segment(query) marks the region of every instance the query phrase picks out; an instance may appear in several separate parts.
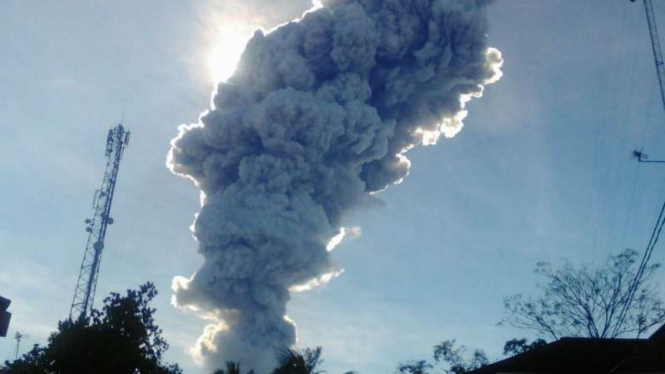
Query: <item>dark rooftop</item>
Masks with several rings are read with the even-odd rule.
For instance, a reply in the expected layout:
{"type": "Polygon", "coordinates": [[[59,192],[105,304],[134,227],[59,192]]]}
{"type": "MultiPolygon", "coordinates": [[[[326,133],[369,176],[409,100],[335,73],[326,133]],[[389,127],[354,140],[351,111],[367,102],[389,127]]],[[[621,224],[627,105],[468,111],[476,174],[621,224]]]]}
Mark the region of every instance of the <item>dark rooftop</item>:
{"type": "Polygon", "coordinates": [[[563,338],[555,342],[509,358],[470,372],[469,374],[512,373],[606,373],[665,373],[665,326],[663,326],[648,339],[609,339],[587,338],[563,338]]]}

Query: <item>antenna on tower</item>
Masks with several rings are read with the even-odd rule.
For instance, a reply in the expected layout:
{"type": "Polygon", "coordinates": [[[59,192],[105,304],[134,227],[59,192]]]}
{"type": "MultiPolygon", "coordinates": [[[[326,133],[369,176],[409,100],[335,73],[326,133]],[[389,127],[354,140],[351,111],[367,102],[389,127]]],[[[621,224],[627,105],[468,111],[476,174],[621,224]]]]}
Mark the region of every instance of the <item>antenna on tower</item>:
{"type": "Polygon", "coordinates": [[[14,337],[17,343],[16,344],[15,356],[15,360],[18,360],[20,347],[20,343],[23,338],[26,338],[30,336],[31,335],[23,334],[17,331],[14,337]]]}
{"type": "Polygon", "coordinates": [[[120,162],[125,148],[128,144],[130,134],[121,123],[109,130],[106,143],[105,154],[108,159],[101,187],[95,193],[93,200],[93,216],[85,221],[88,238],[70,311],[69,318],[87,320],[90,316],[94,300],[107,226],[113,223],[113,219],[110,215],[111,206],[117,180],[120,162]]]}

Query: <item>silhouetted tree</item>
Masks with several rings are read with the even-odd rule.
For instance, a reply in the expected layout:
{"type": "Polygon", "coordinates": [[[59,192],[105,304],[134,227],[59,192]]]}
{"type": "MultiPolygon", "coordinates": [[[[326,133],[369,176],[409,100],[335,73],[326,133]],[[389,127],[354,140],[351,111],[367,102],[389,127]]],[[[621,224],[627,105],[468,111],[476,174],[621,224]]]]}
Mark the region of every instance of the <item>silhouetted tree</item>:
{"type": "Polygon", "coordinates": [[[527,339],[524,338],[520,339],[514,339],[507,341],[504,345],[504,349],[503,354],[506,356],[512,356],[523,353],[528,351],[548,344],[544,339],[537,339],[533,342],[529,343],[527,339]]]}
{"type": "MultiPolygon", "coordinates": [[[[462,345],[457,348],[455,347],[456,339],[444,341],[433,347],[433,363],[423,360],[400,363],[397,368],[398,374],[430,374],[432,369],[441,369],[434,372],[442,372],[446,374],[463,374],[480,368],[490,363],[484,350],[476,349],[468,358],[466,354],[466,347],[462,345]]],[[[513,339],[506,342],[504,346],[504,356],[512,356],[546,345],[546,341],[542,339],[538,339],[530,343],[525,339],[513,339]]]]}
{"type": "Polygon", "coordinates": [[[47,369],[49,366],[49,362],[46,356],[46,349],[35,344],[31,350],[16,360],[12,362],[5,361],[4,367],[0,367],[0,373],[5,374],[51,374],[52,372],[47,369]]]}
{"type": "Polygon", "coordinates": [[[428,374],[429,370],[433,368],[433,366],[425,360],[421,360],[417,361],[411,361],[399,364],[397,371],[401,374],[428,374]]]}
{"type": "Polygon", "coordinates": [[[548,336],[555,340],[565,336],[604,338],[612,338],[633,333],[637,338],[654,326],[665,323],[665,309],[650,278],[661,265],[656,263],[646,267],[643,276],[637,285],[633,300],[630,302],[630,289],[635,277],[638,252],[628,249],[617,255],[611,255],[605,265],[592,271],[587,267],[575,268],[569,263],[558,269],[554,269],[547,263],[538,263],[535,272],[545,277],[546,283],[537,285],[542,290],[542,294],[536,297],[526,297],[521,294],[515,294],[504,299],[505,308],[508,315],[502,322],[518,328],[531,330],[542,336],[548,336]],[[620,319],[621,309],[628,304],[626,318],[620,319]]]}
{"type": "Polygon", "coordinates": [[[611,255],[605,265],[592,271],[587,267],[576,268],[567,262],[559,269],[554,269],[546,262],[537,263],[535,272],[545,277],[547,283],[537,285],[543,292],[537,297],[525,297],[521,294],[515,294],[504,299],[505,308],[508,315],[502,322],[515,327],[534,331],[542,336],[548,336],[555,340],[565,336],[604,338],[613,338],[627,334],[634,334],[638,337],[652,327],[665,322],[665,309],[662,302],[650,280],[655,271],[661,267],[658,263],[647,266],[641,279],[637,285],[633,300],[630,302],[630,289],[636,274],[635,264],[638,253],[634,250],[628,249],[617,255],[611,255]],[[620,318],[621,309],[629,303],[625,318],[620,318]]]}
{"type": "MultiPolygon", "coordinates": [[[[214,372],[213,374],[242,374],[239,363],[230,361],[226,361],[226,368],[224,369],[220,369],[214,372]]],[[[255,371],[251,370],[246,374],[253,374],[254,372],[255,371]]]]}
{"type": "Polygon", "coordinates": [[[176,365],[166,365],[161,362],[162,354],[168,349],[168,345],[161,335],[162,331],[155,323],[153,315],[156,309],[150,308],[149,303],[158,293],[153,283],[146,283],[137,290],[128,290],[125,296],[113,293],[105,299],[102,311],[93,310],[89,323],[83,320],[74,321],[68,320],[59,323],[58,331],[50,335],[47,347],[42,348],[35,346],[30,352],[13,362],[5,362],[5,367],[0,370],[0,374],[20,374],[24,373],[45,374],[70,374],[87,373],[110,374],[182,374],[181,369],[176,365]]]}
{"type": "MultiPolygon", "coordinates": [[[[286,349],[280,352],[278,356],[278,360],[279,366],[271,374],[321,374],[326,372],[319,369],[320,365],[324,362],[321,358],[322,350],[321,346],[315,348],[306,348],[302,350],[286,349]]],[[[344,374],[356,374],[352,370],[344,374]]]]}
{"type": "Polygon", "coordinates": [[[279,365],[273,372],[272,374],[320,374],[324,372],[322,370],[318,370],[318,366],[322,363],[321,355],[322,351],[322,347],[317,347],[313,349],[307,348],[301,351],[293,349],[286,349],[280,352],[278,359],[279,365]]]}
{"type": "Polygon", "coordinates": [[[425,360],[413,361],[402,363],[398,366],[397,371],[401,374],[428,374],[432,368],[440,368],[447,374],[463,374],[479,368],[488,364],[487,356],[483,350],[475,349],[470,358],[465,358],[466,346],[461,346],[455,349],[455,339],[444,341],[434,347],[433,352],[434,364],[429,363],[425,360]]]}
{"type": "Polygon", "coordinates": [[[461,346],[455,349],[455,339],[452,340],[444,341],[434,347],[434,358],[437,363],[446,363],[449,367],[445,371],[446,373],[453,374],[461,374],[481,367],[488,364],[488,360],[484,351],[478,349],[474,350],[471,358],[465,358],[464,355],[467,347],[461,346]]]}

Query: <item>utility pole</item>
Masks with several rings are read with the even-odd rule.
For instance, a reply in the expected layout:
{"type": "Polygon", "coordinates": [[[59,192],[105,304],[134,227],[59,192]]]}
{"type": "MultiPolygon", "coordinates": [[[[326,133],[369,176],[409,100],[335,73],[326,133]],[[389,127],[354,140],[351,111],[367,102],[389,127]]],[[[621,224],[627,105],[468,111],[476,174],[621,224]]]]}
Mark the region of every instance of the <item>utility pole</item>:
{"type": "Polygon", "coordinates": [[[105,154],[108,158],[101,188],[95,192],[93,200],[93,217],[85,220],[86,230],[89,234],[70,311],[69,318],[86,320],[90,317],[96,289],[107,226],[113,223],[113,219],[110,215],[111,207],[117,180],[120,163],[125,148],[128,144],[130,134],[120,123],[108,132],[105,154]]]}

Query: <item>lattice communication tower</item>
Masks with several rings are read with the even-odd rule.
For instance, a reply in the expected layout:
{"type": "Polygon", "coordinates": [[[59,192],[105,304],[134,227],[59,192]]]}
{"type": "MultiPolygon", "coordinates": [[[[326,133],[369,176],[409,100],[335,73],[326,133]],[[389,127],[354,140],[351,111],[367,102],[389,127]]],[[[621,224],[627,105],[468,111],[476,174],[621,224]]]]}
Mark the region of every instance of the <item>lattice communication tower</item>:
{"type": "Polygon", "coordinates": [[[92,309],[97,283],[107,226],[113,223],[110,212],[118,175],[120,163],[125,148],[129,142],[130,133],[121,124],[109,130],[106,145],[106,155],[108,159],[101,187],[95,194],[93,200],[93,217],[85,220],[86,230],[89,234],[70,311],[70,319],[88,319],[92,309]]]}

